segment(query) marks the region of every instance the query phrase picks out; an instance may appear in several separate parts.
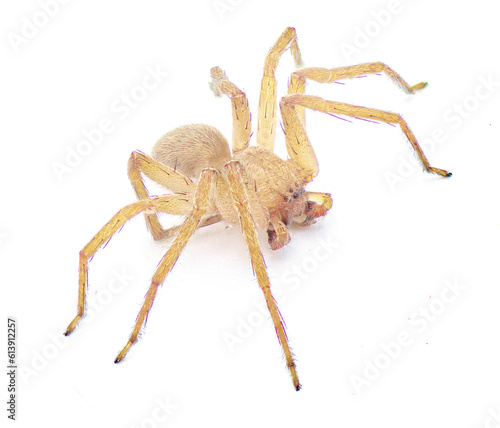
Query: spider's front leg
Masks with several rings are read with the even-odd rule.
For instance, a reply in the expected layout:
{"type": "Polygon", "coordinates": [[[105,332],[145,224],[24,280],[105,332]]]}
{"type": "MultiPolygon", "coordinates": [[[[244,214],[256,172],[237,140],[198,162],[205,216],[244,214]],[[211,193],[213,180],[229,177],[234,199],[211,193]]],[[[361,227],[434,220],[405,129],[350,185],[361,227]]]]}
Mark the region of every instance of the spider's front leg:
{"type": "Polygon", "coordinates": [[[287,150],[290,158],[297,162],[304,171],[308,180],[312,180],[317,174],[319,170],[317,159],[312,146],[307,136],[303,123],[296,110],[297,106],[329,114],[334,116],[340,115],[399,125],[418,157],[425,171],[444,177],[452,176],[451,172],[431,166],[416,139],[405,120],[398,114],[386,111],[326,100],[316,96],[300,94],[296,94],[283,97],[280,104],[282,114],[287,150]]]}
{"type": "Polygon", "coordinates": [[[286,363],[291,375],[293,384],[297,391],[301,388],[298,377],[295,363],[288,342],[283,320],[270,289],[270,283],[264,259],[259,245],[257,232],[253,217],[250,209],[248,192],[243,184],[244,181],[240,163],[236,161],[230,161],[225,167],[227,172],[230,190],[234,205],[239,217],[241,228],[245,238],[249,252],[254,273],[260,287],[263,292],[278,338],[284,352],[286,363]]]}
{"type": "Polygon", "coordinates": [[[277,84],[275,74],[280,58],[287,49],[290,49],[297,67],[301,64],[301,56],[297,40],[296,30],[292,27],[288,27],[279,37],[266,56],[264,64],[264,68],[259,99],[257,134],[257,145],[264,147],[273,152],[276,130],[277,90],[277,84]]]}
{"type": "MultiPolygon", "coordinates": [[[[408,94],[413,94],[427,86],[427,82],[421,82],[415,85],[411,86],[394,70],[385,64],[380,62],[374,62],[342,67],[330,68],[310,67],[297,70],[291,74],[288,87],[288,94],[304,94],[305,90],[306,80],[311,80],[320,83],[334,83],[340,80],[366,76],[366,75],[384,73],[389,77],[401,88],[408,94]]],[[[295,108],[303,124],[305,124],[305,110],[303,106],[296,105],[295,108]]]]}

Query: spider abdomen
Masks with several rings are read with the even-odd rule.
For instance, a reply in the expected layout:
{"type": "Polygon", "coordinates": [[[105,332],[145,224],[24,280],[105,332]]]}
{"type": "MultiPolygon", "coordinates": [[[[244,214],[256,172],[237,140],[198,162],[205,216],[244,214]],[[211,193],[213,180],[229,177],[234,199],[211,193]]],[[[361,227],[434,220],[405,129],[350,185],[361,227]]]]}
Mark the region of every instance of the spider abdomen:
{"type": "Polygon", "coordinates": [[[215,128],[208,125],[198,124],[182,126],[171,131],[166,134],[157,141],[153,148],[152,153],[153,158],[191,178],[199,178],[203,168],[211,167],[221,169],[226,162],[230,160],[231,156],[229,146],[225,137],[215,128]]]}

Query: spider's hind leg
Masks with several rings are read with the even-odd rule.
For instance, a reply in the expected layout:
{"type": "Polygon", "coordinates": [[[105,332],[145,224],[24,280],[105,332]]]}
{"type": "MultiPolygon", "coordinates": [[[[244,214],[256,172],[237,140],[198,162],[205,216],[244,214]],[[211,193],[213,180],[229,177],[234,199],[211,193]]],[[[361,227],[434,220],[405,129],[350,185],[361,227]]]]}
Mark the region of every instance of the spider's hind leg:
{"type": "MultiPolygon", "coordinates": [[[[173,130],[163,136],[156,144],[153,149],[153,158],[139,151],[135,151],[131,154],[128,165],[128,176],[139,200],[151,197],[144,183],[143,175],[173,192],[186,194],[186,198],[190,200],[197,187],[196,183],[189,177],[198,178],[203,168],[208,167],[221,167],[230,157],[230,151],[226,140],[218,130],[207,125],[187,125],[173,130]]],[[[163,228],[156,213],[145,213],[146,225],[155,240],[160,240],[174,236],[181,227],[177,226],[167,229],[163,228]]],[[[220,215],[216,214],[205,219],[200,223],[199,228],[222,220],[220,215]]],[[[185,204],[184,215],[190,211],[191,202],[185,204]]]]}
{"type": "Polygon", "coordinates": [[[78,323],[84,315],[86,308],[86,295],[88,287],[88,263],[94,256],[98,250],[102,247],[123,227],[126,222],[142,212],[162,212],[179,215],[184,213],[186,209],[186,205],[191,206],[192,202],[191,198],[188,199],[185,194],[174,194],[170,195],[164,195],[140,200],[126,206],[119,210],[111,219],[107,224],[102,227],[99,231],[80,252],[79,257],[79,288],[78,297],[77,314],[67,328],[64,335],[69,335],[75,328],[78,323]]]}
{"type": "MultiPolygon", "coordinates": [[[[147,199],[151,197],[144,183],[143,174],[155,182],[174,192],[186,194],[186,201],[183,214],[188,214],[191,204],[191,194],[196,189],[196,185],[192,180],[176,171],[166,166],[149,156],[139,151],[134,151],[129,158],[128,167],[128,176],[139,200],[147,199]]],[[[175,227],[165,230],[160,223],[157,213],[144,213],[147,227],[155,240],[161,240],[173,236],[177,231],[179,227],[175,227]]]]}

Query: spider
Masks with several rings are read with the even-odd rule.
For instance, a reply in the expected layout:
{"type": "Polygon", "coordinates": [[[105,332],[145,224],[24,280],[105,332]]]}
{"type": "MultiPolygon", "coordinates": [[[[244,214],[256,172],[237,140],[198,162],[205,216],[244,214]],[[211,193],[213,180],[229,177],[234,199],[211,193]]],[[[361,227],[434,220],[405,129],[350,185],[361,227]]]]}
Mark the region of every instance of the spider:
{"type": "Polygon", "coordinates": [[[116,358],[115,363],[122,361],[132,345],[136,342],[153,304],[157,292],[193,234],[199,228],[223,221],[230,225],[240,225],[247,245],[254,274],[265,298],[295,389],[301,388],[281,315],[271,291],[269,278],[257,235],[257,229],[267,229],[268,241],[273,250],[281,248],[290,241],[289,225],[309,226],[332,209],[331,194],[304,190],[318,173],[318,162],[305,130],[305,108],[336,116],[344,116],[399,125],[409,141],[426,171],[444,177],[452,175],[448,171],[431,166],[407,124],[399,114],[326,100],[319,97],[305,94],[306,79],[322,83],[331,83],[343,79],[384,72],[407,93],[411,94],[425,87],[426,83],[409,86],[400,75],[383,63],[377,62],[337,68],[301,68],[292,73],[288,85],[288,95],[283,97],[279,104],[289,159],[283,160],[273,153],[276,130],[277,101],[275,71],[282,54],[289,48],[298,67],[302,61],[295,29],[290,26],[282,33],[265,58],[259,103],[256,146],[249,146],[251,135],[251,116],[246,95],[217,66],[211,69],[211,87],[217,96],[226,95],[231,100],[233,124],[232,151],[224,136],[215,127],[199,124],[183,126],[168,132],[155,144],[151,157],[139,151],[132,152],[128,165],[128,176],[139,200],[120,209],[79,253],[79,286],[77,314],[65,331],[65,336],[71,333],[85,313],[88,282],[88,262],[126,222],[140,213],[144,214],[148,230],[155,240],[175,237],[155,272],[129,339],[116,358]],[[158,212],[186,216],[182,225],[164,229],[158,219],[158,212]],[[144,182],[144,175],[172,192],[159,196],[150,196],[144,182]]]}

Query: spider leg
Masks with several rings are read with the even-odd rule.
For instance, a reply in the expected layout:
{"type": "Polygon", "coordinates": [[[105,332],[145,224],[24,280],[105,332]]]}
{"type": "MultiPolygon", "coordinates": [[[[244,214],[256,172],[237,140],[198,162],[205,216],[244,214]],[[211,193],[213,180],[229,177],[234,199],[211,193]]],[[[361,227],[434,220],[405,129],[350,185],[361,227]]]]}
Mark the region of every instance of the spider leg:
{"type": "MultiPolygon", "coordinates": [[[[380,62],[375,62],[371,63],[367,63],[351,66],[332,68],[331,69],[314,67],[300,69],[293,72],[290,77],[288,89],[288,94],[304,94],[305,90],[306,78],[321,83],[332,83],[344,79],[354,78],[370,74],[374,74],[383,72],[387,75],[402,89],[409,94],[413,94],[417,91],[426,87],[427,83],[422,82],[415,85],[411,86],[394,70],[385,64],[380,62]]],[[[305,115],[303,106],[297,106],[296,110],[305,125],[305,115]]]]}
{"type": "Polygon", "coordinates": [[[86,293],[88,286],[88,263],[98,250],[108,242],[114,234],[120,230],[128,220],[145,211],[156,211],[174,214],[185,214],[187,207],[192,206],[192,196],[184,194],[171,194],[140,200],[126,206],[121,209],[111,219],[90,241],[80,252],[79,257],[79,290],[78,297],[77,314],[66,330],[64,334],[68,335],[73,331],[77,324],[84,315],[86,307],[86,293]]]}
{"type": "Polygon", "coordinates": [[[233,154],[244,149],[249,145],[251,134],[251,115],[246,94],[242,91],[233,83],[229,81],[224,71],[218,67],[211,68],[211,78],[212,76],[211,88],[218,97],[222,94],[228,95],[231,100],[232,108],[233,125],[232,148],[233,154]]]}
{"type": "Polygon", "coordinates": [[[247,190],[243,184],[241,167],[239,162],[235,161],[230,161],[225,167],[227,171],[229,184],[233,201],[239,217],[240,223],[248,248],[254,273],[260,287],[263,292],[279,341],[283,349],[287,366],[290,372],[295,389],[299,391],[300,386],[295,363],[288,342],[283,320],[270,289],[270,283],[265,262],[259,244],[255,224],[251,213],[247,195],[247,190]]]}
{"type": "Polygon", "coordinates": [[[202,171],[194,197],[193,205],[191,209],[169,249],[159,263],[157,270],[153,276],[151,284],[146,294],[144,302],[137,317],[133,330],[125,346],[120,352],[116,358],[115,363],[120,362],[125,356],[130,348],[137,340],[141,329],[145,323],[159,287],[164,281],[168,273],[170,272],[188,241],[199,226],[208,209],[212,183],[217,172],[215,169],[207,168],[202,171]]]}
{"type": "Polygon", "coordinates": [[[357,118],[399,125],[409,141],[426,171],[448,178],[452,174],[445,170],[433,167],[429,163],[414,135],[401,115],[381,110],[326,100],[316,96],[300,94],[294,94],[282,98],[280,104],[284,128],[287,150],[290,157],[298,163],[310,180],[317,175],[319,169],[317,160],[314,151],[306,134],[304,126],[294,107],[300,106],[333,115],[342,115],[357,118]]]}
{"type": "Polygon", "coordinates": [[[296,65],[299,66],[301,62],[301,58],[300,51],[298,46],[295,28],[288,27],[280,36],[276,42],[271,48],[268,53],[265,60],[263,77],[261,83],[261,88],[259,102],[257,136],[257,145],[262,146],[273,152],[274,145],[276,124],[276,113],[277,101],[275,72],[281,56],[289,47],[294,58],[296,65]]]}
{"type": "MultiPolygon", "coordinates": [[[[171,191],[181,193],[193,194],[197,186],[191,179],[177,171],[172,169],[151,157],[139,151],[133,151],[129,159],[128,166],[128,176],[139,200],[148,199],[150,195],[145,185],[142,174],[171,191]]],[[[181,226],[175,226],[166,230],[162,226],[159,221],[157,213],[144,213],[147,227],[155,240],[165,239],[175,235],[181,226]]],[[[200,227],[215,223],[223,219],[220,215],[214,215],[203,220],[200,227]]],[[[192,206],[188,203],[183,214],[187,214],[192,206]]]]}

